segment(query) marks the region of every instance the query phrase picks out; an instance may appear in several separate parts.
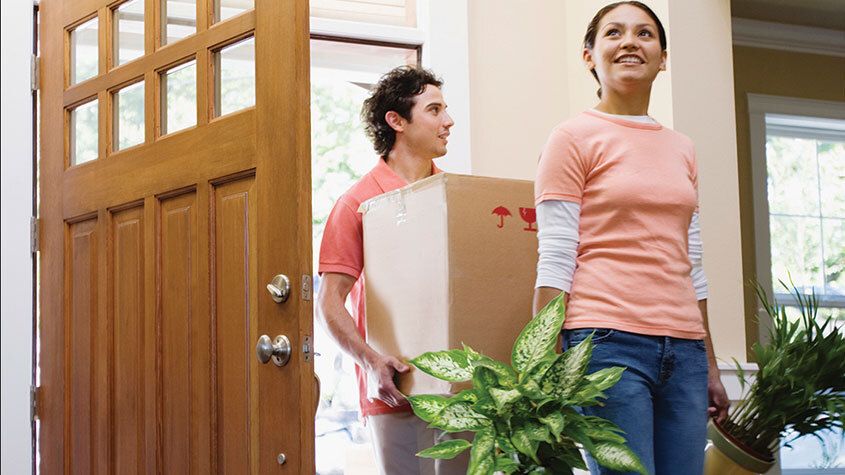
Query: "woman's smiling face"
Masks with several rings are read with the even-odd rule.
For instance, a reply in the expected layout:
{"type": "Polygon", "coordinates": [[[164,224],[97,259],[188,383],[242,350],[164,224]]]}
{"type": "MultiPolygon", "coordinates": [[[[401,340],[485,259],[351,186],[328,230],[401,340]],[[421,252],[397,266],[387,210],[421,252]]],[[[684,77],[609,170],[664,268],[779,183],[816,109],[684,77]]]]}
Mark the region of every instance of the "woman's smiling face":
{"type": "Polygon", "coordinates": [[[583,55],[587,67],[596,71],[603,90],[624,90],[637,85],[650,85],[661,70],[665,70],[666,52],[661,48],[658,29],[653,19],[643,10],[635,6],[623,4],[610,11],[600,20],[593,48],[584,50],[583,55]]]}

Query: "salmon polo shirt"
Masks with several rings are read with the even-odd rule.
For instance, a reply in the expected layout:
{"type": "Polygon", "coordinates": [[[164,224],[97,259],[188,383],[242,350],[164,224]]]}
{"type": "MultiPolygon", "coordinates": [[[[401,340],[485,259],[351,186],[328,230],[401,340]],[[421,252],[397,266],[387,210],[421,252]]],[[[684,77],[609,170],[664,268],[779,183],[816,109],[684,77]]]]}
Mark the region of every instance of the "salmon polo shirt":
{"type": "Polygon", "coordinates": [[[684,135],[656,124],[635,122],[587,111],[561,124],[552,131],[539,161],[535,191],[536,204],[548,200],[569,201],[580,205],[579,242],[565,328],[609,328],[641,334],[693,339],[705,338],[706,334],[690,274],[692,266],[688,254],[688,232],[692,216],[698,206],[698,184],[697,167],[693,143],[684,135]]]}
{"type": "MultiPolygon", "coordinates": [[[[366,340],[367,331],[365,305],[365,285],[362,271],[364,267],[363,228],[363,216],[358,210],[361,203],[371,198],[406,186],[408,183],[391,169],[384,160],[379,159],[378,164],[355,184],[335,203],[326,224],[321,244],[318,271],[320,275],[329,272],[349,275],[357,279],[350,293],[351,313],[359,334],[366,340]]],[[[363,416],[411,411],[410,406],[407,402],[399,407],[390,407],[379,399],[367,400],[367,380],[365,372],[356,364],[356,378],[358,383],[360,405],[363,416]]],[[[432,175],[441,172],[432,162],[432,175]]]]}

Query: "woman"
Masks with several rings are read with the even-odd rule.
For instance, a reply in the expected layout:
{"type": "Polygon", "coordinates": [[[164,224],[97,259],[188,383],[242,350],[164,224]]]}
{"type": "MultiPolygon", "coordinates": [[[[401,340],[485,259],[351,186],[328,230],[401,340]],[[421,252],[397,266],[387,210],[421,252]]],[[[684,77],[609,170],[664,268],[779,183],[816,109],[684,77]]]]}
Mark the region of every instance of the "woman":
{"type": "MultiPolygon", "coordinates": [[[[539,231],[540,255],[535,296],[535,312],[562,291],[567,294],[567,315],[563,335],[564,350],[591,337],[595,345],[589,372],[612,366],[628,367],[619,383],[609,390],[605,406],[584,408],[585,413],[610,419],[623,429],[628,443],[651,473],[677,475],[702,473],[707,414],[724,419],[728,404],[708,335],[706,306],[707,290],[701,262],[702,255],[698,217],[697,169],[693,144],[686,136],[663,127],[647,115],[652,83],[666,64],[666,32],[652,9],[636,0],[611,4],[599,11],[589,25],[584,41],[583,61],[599,83],[599,104],[553,129],[540,159],[535,188],[539,231]]],[[[593,475],[614,473],[588,460],[593,475]]]]}

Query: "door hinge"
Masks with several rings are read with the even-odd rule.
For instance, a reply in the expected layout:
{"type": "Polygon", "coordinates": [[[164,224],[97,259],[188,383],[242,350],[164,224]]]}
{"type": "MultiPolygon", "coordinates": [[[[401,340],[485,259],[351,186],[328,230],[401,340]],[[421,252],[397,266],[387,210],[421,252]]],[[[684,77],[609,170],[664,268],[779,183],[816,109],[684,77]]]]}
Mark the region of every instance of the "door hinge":
{"type": "Polygon", "coordinates": [[[303,274],[302,276],[301,295],[301,299],[304,301],[312,301],[312,277],[307,274],[303,274]]]}
{"type": "Polygon", "coordinates": [[[31,252],[34,253],[40,251],[40,219],[31,216],[30,228],[30,232],[31,252]]]}
{"type": "Polygon", "coordinates": [[[35,420],[38,419],[38,401],[39,387],[32,385],[30,387],[30,410],[31,420],[35,420]]]}
{"type": "Polygon", "coordinates": [[[40,67],[40,57],[32,53],[31,58],[31,91],[36,91],[39,89],[40,67]]]}

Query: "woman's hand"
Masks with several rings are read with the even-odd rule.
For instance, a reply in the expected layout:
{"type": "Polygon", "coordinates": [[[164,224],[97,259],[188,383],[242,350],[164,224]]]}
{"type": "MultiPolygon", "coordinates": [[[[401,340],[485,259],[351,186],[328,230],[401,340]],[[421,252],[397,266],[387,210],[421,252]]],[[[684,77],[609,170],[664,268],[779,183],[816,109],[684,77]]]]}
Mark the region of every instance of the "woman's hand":
{"type": "Polygon", "coordinates": [[[729,399],[720,378],[719,370],[711,367],[708,373],[708,413],[709,417],[713,417],[720,424],[724,422],[727,417],[728,410],[730,405],[729,399]]]}

